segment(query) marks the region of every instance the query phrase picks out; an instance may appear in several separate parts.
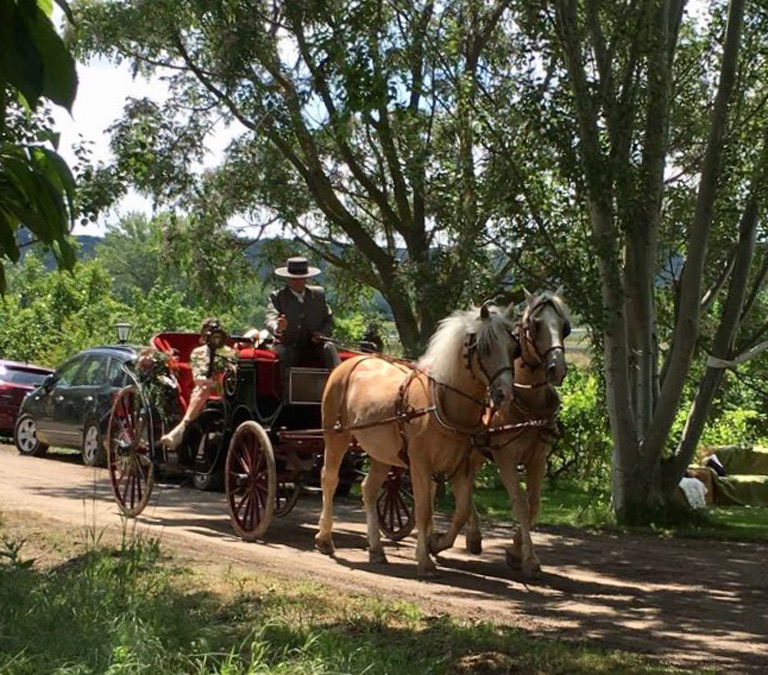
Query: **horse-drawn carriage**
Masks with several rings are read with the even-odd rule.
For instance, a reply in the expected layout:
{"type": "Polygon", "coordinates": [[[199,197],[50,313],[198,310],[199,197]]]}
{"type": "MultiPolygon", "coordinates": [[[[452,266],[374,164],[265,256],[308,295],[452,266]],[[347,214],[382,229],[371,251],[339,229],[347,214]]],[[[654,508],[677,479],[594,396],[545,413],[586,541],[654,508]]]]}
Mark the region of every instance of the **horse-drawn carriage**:
{"type": "MultiPolygon", "coordinates": [[[[525,575],[538,574],[539,566],[530,537],[530,527],[536,519],[547,449],[552,445],[554,418],[560,403],[554,389],[565,377],[565,340],[570,329],[568,309],[558,294],[545,292],[536,297],[526,293],[526,307],[517,321],[512,308],[478,308],[456,312],[441,323],[422,359],[415,365],[380,355],[342,354],[342,364],[332,372],[311,367],[292,369],[285,393],[276,354],[257,346],[239,349],[236,376],[230,375],[223,384],[224,395],[209,404],[195,427],[187,430],[180,456],[173,457],[157,443],[168,424],[148,387],[139,377],[116,396],[108,432],[108,466],[116,500],[126,515],[137,516],[149,501],[156,467],[182,468],[204,474],[215,469],[225,448],[225,491],[233,528],[246,540],[264,535],[273,515],[285,515],[295,505],[311,459],[324,455],[322,479],[323,507],[314,544],[323,553],[333,553],[333,500],[344,461],[360,443],[371,463],[362,487],[371,562],[386,562],[378,531],[397,539],[418,528],[416,555],[419,575],[428,576],[436,571],[432,556],[450,547],[466,524],[468,549],[480,551],[480,533],[471,497],[475,473],[484,456],[492,457],[509,493],[519,525],[507,554],[510,565],[520,565],[525,575]],[[446,474],[452,483],[456,506],[449,529],[440,535],[432,531],[433,477],[446,474]],[[518,473],[521,465],[526,471],[527,494],[520,487],[518,473]]],[[[178,408],[183,409],[193,382],[185,367],[197,335],[163,333],[152,340],[157,350],[176,354],[178,408]]]]}
{"type": "MultiPolygon", "coordinates": [[[[244,539],[253,540],[264,535],[273,517],[283,517],[293,509],[301,493],[316,483],[322,459],[323,439],[321,431],[320,402],[328,371],[309,363],[291,370],[284,386],[276,353],[244,338],[230,338],[230,346],[236,347],[235,369],[224,374],[221,396],[210,397],[201,415],[186,430],[181,445],[173,451],[162,446],[159,439],[181,419],[188,404],[193,386],[190,354],[199,344],[198,333],[162,333],[152,337],[152,346],[163,355],[177,386],[163,385],[154,373],[144,374],[134,366],[127,368],[131,383],[116,394],[107,433],[108,467],[112,489],[120,510],[129,517],[138,516],[148,504],[158,471],[191,475],[200,487],[214,487],[223,482],[233,529],[244,539]]],[[[407,475],[402,469],[393,468],[377,500],[382,532],[396,540],[407,535],[413,527],[412,501],[407,475]]],[[[363,455],[352,446],[343,465],[339,492],[347,490],[362,474],[363,455]]],[[[355,356],[355,352],[341,351],[342,360],[355,356]]]]}

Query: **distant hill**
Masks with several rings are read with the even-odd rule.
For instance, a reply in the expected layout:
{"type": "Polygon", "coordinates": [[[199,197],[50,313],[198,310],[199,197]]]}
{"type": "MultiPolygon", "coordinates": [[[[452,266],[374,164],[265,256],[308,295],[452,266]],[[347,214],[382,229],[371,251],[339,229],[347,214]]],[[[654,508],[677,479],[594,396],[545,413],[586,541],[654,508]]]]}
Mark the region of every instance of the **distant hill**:
{"type": "MultiPolygon", "coordinates": [[[[95,246],[102,241],[102,237],[87,235],[79,235],[75,237],[78,247],[78,259],[83,260],[89,260],[95,257],[95,246]]],[[[31,250],[29,245],[33,238],[31,232],[24,227],[18,231],[17,239],[18,243],[21,248],[21,258],[23,259],[27,252],[31,250]]],[[[44,259],[45,268],[50,271],[54,270],[57,266],[54,256],[49,252],[44,259]]]]}

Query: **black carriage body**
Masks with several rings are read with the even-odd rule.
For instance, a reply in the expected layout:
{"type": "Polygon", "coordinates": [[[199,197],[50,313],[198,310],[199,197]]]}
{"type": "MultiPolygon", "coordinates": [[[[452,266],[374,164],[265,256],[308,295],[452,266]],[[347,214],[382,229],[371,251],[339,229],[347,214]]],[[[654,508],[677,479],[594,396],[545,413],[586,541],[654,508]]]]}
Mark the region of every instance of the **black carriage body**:
{"type": "MultiPolygon", "coordinates": [[[[106,442],[110,480],[117,504],[126,516],[136,517],[144,510],[152,492],[156,466],[165,471],[192,473],[196,488],[210,490],[224,487],[233,528],[242,538],[250,541],[263,537],[273,516],[278,518],[290,512],[303,489],[319,488],[324,449],[321,414],[322,391],[329,372],[309,364],[291,371],[289,392],[283,396],[279,363],[274,352],[256,349],[239,349],[236,373],[225,376],[223,397],[211,397],[200,417],[188,426],[181,446],[175,451],[167,451],[159,445],[160,436],[176,419],[163,420],[164,415],[156,415],[145,385],[130,371],[130,384],[119,391],[112,406],[106,442]]],[[[393,469],[377,502],[384,533],[393,538],[405,537],[413,526],[411,487],[401,469],[393,469]]],[[[200,343],[197,334],[164,333],[153,336],[152,345],[173,357],[173,373],[177,376],[179,404],[184,410],[194,387],[189,359],[192,349],[200,343]]],[[[348,451],[340,468],[337,494],[344,494],[362,477],[363,455],[355,446],[348,451]]],[[[342,360],[354,354],[341,353],[342,360]]]]}
{"type": "MultiPolygon", "coordinates": [[[[323,459],[324,444],[322,434],[321,404],[324,385],[330,371],[309,365],[292,369],[287,380],[288,390],[284,397],[279,364],[273,352],[259,349],[245,349],[240,351],[235,386],[231,388],[228,400],[231,418],[228,427],[232,433],[243,421],[252,420],[258,422],[266,431],[274,448],[279,480],[300,480],[308,487],[318,486],[323,459]]],[[[353,448],[345,457],[340,470],[340,491],[345,492],[361,477],[362,454],[353,448]]]]}

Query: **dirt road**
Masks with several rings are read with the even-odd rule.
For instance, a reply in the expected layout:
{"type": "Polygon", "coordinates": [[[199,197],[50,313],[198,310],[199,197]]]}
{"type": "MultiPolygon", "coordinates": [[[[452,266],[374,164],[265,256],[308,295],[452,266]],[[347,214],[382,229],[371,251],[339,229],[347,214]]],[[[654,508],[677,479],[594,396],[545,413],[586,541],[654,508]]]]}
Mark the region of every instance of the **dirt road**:
{"type": "MultiPolygon", "coordinates": [[[[228,560],[278,574],[307,578],[342,587],[417,602],[429,612],[444,612],[481,620],[491,620],[549,636],[593,641],[602,645],[650,654],[664,661],[690,667],[707,667],[730,673],[768,672],[768,546],[751,544],[590,534],[578,531],[540,531],[533,535],[544,573],[536,582],[525,582],[505,566],[503,548],[510,535],[509,527],[486,528],[483,556],[473,557],[458,548],[439,556],[440,578],[426,582],[415,580],[414,537],[386,547],[390,565],[369,565],[365,549],[364,518],[356,499],[339,502],[336,509],[335,560],[316,553],[312,546],[320,505],[319,496],[307,495],[287,518],[273,521],[264,543],[247,544],[232,535],[223,494],[205,494],[175,485],[159,485],[139,524],[169,546],[203,558],[228,560]]],[[[20,457],[12,447],[0,445],[0,512],[25,511],[32,518],[60,520],[75,528],[122,529],[122,522],[110,494],[106,472],[56,457],[38,459],[20,457]]]]}

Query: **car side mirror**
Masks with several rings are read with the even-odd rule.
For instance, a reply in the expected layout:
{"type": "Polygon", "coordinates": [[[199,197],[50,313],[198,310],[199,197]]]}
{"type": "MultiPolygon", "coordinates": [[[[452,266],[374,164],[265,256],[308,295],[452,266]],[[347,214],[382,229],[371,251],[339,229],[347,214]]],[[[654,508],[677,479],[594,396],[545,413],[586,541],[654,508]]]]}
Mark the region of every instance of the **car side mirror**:
{"type": "Polygon", "coordinates": [[[50,389],[55,384],[59,377],[54,373],[53,373],[46,376],[40,385],[45,389],[50,389]]]}

